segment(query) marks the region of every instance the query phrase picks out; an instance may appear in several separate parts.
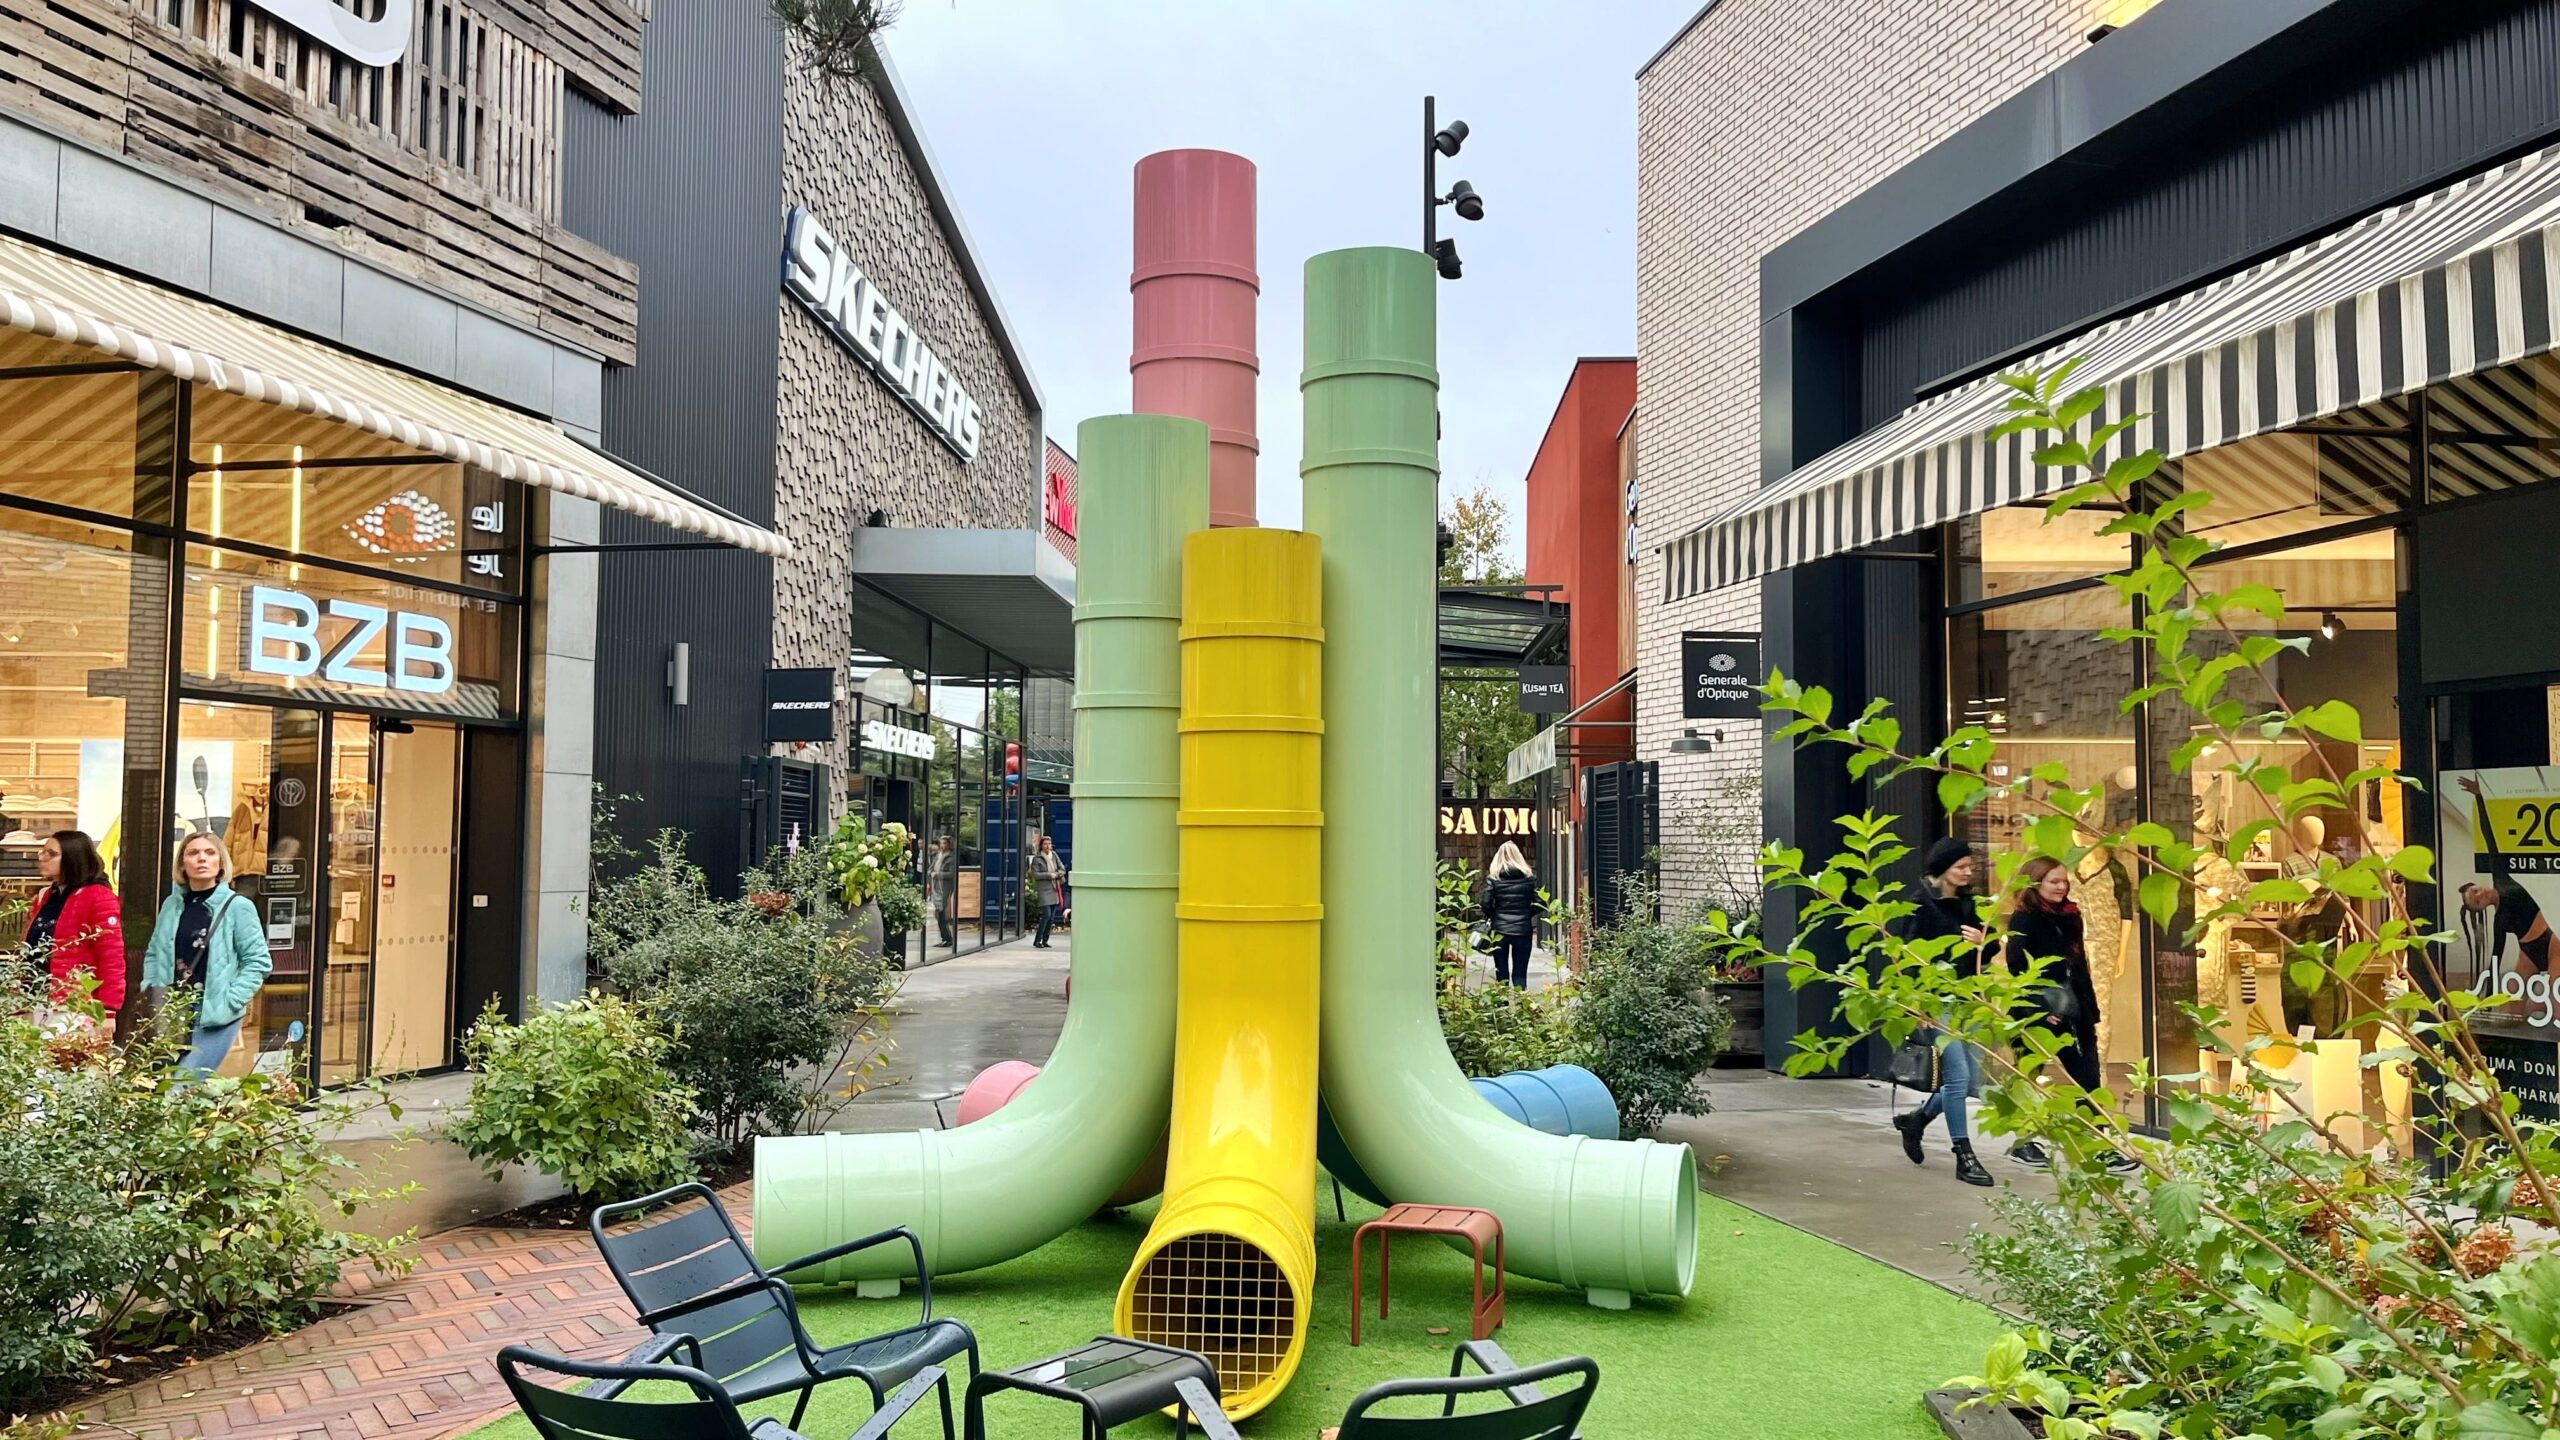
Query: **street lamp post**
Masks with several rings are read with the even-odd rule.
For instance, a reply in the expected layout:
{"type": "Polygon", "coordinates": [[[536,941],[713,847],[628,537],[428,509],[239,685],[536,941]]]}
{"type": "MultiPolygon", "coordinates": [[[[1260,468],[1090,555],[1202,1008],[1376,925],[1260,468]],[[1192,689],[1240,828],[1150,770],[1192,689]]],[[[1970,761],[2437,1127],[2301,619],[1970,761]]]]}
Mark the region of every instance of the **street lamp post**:
{"type": "Polygon", "coordinates": [[[1437,210],[1448,204],[1462,219],[1472,222],[1484,217],[1484,200],[1467,180],[1456,181],[1446,195],[1440,193],[1436,177],[1437,159],[1457,156],[1471,131],[1464,120],[1454,120],[1443,128],[1436,123],[1436,97],[1426,96],[1423,101],[1423,251],[1432,256],[1442,279],[1455,280],[1461,277],[1462,265],[1454,240],[1442,240],[1437,233],[1437,210]]]}

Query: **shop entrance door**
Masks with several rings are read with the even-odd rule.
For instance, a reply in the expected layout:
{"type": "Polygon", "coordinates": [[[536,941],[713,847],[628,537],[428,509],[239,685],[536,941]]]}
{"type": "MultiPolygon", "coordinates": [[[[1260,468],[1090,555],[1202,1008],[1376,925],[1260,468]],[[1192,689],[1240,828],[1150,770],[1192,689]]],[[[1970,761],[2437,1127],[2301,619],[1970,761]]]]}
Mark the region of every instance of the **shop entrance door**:
{"type": "Polygon", "coordinates": [[[460,804],[460,733],[451,725],[340,713],[331,717],[331,797],[322,921],[326,928],[319,1076],[324,1084],[343,1083],[370,1074],[418,1071],[451,1063],[456,831],[460,804]]]}

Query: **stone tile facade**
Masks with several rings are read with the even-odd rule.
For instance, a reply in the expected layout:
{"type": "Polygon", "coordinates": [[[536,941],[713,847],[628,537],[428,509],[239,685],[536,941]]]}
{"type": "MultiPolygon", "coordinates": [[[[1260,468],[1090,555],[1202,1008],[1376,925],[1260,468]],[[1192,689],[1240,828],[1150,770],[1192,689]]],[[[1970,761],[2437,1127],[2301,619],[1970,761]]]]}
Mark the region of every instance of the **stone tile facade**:
{"type": "MultiPolygon", "coordinates": [[[[983,436],[975,458],[965,463],[805,310],[775,287],[781,313],[775,527],[797,550],[774,568],[773,665],[842,667],[854,642],[849,595],[851,534],[877,508],[899,527],[1028,528],[1038,523],[1040,445],[1034,401],[1016,385],[916,172],[894,132],[882,100],[868,83],[819,76],[793,59],[785,82],[784,201],[808,207],[907,319],[983,408],[983,436]]],[[[841,785],[857,723],[850,698],[838,704],[835,744],[806,758],[823,760],[841,785]]]]}
{"type": "Polygon", "coordinates": [[[1717,722],[1725,739],[1710,756],[1669,755],[1667,745],[1679,734],[1678,645],[1683,630],[1759,630],[1758,582],[1666,605],[1659,546],[1759,486],[1760,259],[1778,245],[2080,51],[2092,26],[2124,7],[2123,0],[1970,0],[1939,6],[1896,0],[1723,0],[1705,12],[1638,77],[1638,412],[1641,418],[1638,755],[1660,761],[1665,895],[1679,901],[1698,895],[1705,866],[1696,832],[1716,797],[1760,764],[1757,722],[1717,722]]]}

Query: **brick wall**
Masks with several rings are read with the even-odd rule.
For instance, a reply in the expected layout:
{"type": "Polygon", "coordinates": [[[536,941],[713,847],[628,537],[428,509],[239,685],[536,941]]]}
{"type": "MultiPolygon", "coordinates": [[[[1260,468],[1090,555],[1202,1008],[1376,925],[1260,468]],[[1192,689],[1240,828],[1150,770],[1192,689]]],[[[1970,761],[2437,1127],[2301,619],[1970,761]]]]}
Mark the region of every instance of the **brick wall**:
{"type": "Polygon", "coordinates": [[[1769,250],[2086,47],[2086,33],[2124,0],[1962,0],[1946,5],[1898,0],[1721,0],[1638,79],[1638,412],[1642,417],[1638,668],[1639,753],[1661,760],[1664,890],[1678,900],[1699,895],[1712,865],[1694,838],[1696,817],[1760,762],[1757,722],[1719,722],[1725,741],[1707,757],[1665,753],[1679,731],[1678,642],[1682,630],[1760,629],[1757,582],[1666,606],[1658,546],[1759,486],[1759,262],[1769,250]]]}
{"type": "MultiPolygon", "coordinates": [[[[1036,447],[1029,402],[1016,386],[882,106],[869,84],[820,77],[793,57],[785,81],[783,203],[807,206],[983,407],[982,439],[975,459],[964,462],[805,310],[775,287],[781,314],[775,527],[797,550],[775,568],[773,665],[842,667],[852,644],[849,585],[851,533],[875,507],[901,527],[1029,528],[1037,520],[1036,447]]],[[[842,738],[820,756],[840,780],[851,757],[842,738]]],[[[857,724],[850,701],[837,707],[836,734],[849,738],[857,724]]],[[[773,221],[778,255],[784,216],[773,221]]]]}

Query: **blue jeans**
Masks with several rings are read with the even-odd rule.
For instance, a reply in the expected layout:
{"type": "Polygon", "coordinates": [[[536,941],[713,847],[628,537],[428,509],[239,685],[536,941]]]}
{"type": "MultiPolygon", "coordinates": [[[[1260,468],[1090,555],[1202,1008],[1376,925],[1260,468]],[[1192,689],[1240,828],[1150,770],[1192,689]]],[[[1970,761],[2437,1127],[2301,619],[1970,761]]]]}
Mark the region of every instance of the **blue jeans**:
{"type": "Polygon", "coordinates": [[[197,1025],[191,1033],[188,1047],[178,1062],[179,1074],[189,1076],[208,1076],[218,1069],[232,1048],[242,1027],[244,1016],[223,1025],[197,1025]]]}
{"type": "Polygon", "coordinates": [[[1053,926],[1057,921],[1063,907],[1056,904],[1045,904],[1040,907],[1035,938],[1035,944],[1045,945],[1049,943],[1053,926]]]}
{"type": "Polygon", "coordinates": [[[1941,1084],[1920,1107],[1917,1124],[1925,1125],[1941,1114],[1946,1116],[1951,1140],[1969,1141],[1968,1101],[1972,1091],[1976,1068],[1974,1053],[1969,1043],[1952,1034],[1942,1033],[1939,1037],[1939,1067],[1941,1084]]]}

